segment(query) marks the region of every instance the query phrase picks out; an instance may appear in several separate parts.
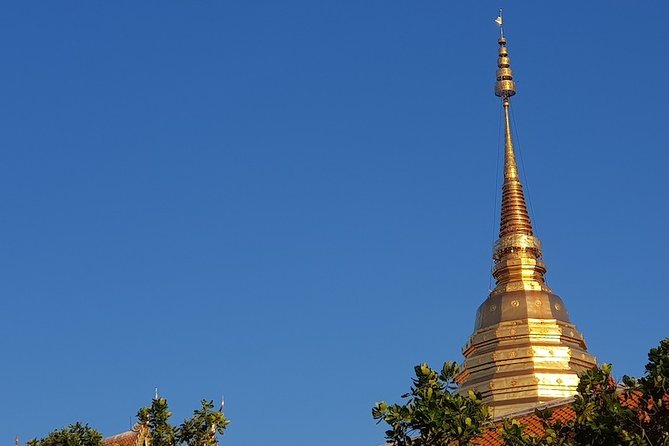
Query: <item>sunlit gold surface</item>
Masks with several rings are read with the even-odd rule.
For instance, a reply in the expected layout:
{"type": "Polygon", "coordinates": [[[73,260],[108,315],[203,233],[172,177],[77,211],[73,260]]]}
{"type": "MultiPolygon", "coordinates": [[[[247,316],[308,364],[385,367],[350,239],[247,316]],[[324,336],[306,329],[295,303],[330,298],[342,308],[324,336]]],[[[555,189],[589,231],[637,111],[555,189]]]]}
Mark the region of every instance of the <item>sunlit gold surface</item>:
{"type": "Polygon", "coordinates": [[[579,372],[595,366],[597,360],[587,352],[583,336],[570,321],[562,299],[552,292],[545,282],[546,267],[542,260],[541,242],[534,234],[517,168],[510,121],[510,99],[516,92],[505,37],[498,40],[500,46],[495,94],[501,98],[505,124],[505,157],[499,238],[493,248],[495,287],[478,309],[474,333],[463,349],[465,360],[460,374],[457,378],[461,391],[475,390],[481,393],[485,402],[491,406],[495,417],[530,408],[553,399],[567,397],[576,393],[579,372]]]}

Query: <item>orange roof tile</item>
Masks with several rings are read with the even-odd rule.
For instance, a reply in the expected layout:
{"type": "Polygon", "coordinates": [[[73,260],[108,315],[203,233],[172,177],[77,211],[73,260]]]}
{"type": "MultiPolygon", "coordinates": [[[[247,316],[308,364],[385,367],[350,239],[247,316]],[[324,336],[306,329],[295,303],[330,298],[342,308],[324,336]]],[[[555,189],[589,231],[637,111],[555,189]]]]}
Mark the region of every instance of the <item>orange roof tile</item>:
{"type": "MultiPolygon", "coordinates": [[[[560,421],[564,423],[575,419],[576,415],[575,411],[572,405],[574,397],[564,398],[546,405],[541,405],[536,408],[541,409],[551,408],[552,412],[550,422],[560,421]]],[[[532,410],[508,415],[507,418],[514,418],[522,424],[525,428],[527,433],[536,436],[543,434],[544,430],[541,420],[532,410]]],[[[484,433],[481,437],[474,439],[472,443],[477,446],[503,446],[504,444],[501,434],[501,428],[503,424],[503,419],[498,419],[493,421],[492,425],[488,431],[484,433]]],[[[638,391],[627,394],[620,392],[619,397],[623,406],[633,409],[637,408],[639,404],[642,394],[638,391]]]]}
{"type": "MultiPolygon", "coordinates": [[[[501,434],[504,418],[515,419],[525,426],[527,433],[534,435],[540,435],[544,433],[543,425],[539,417],[535,416],[535,408],[532,409],[510,414],[503,418],[494,419],[487,427],[484,427],[484,433],[479,437],[472,439],[471,444],[475,446],[504,446],[504,442],[501,434]]],[[[555,422],[560,421],[564,423],[575,419],[576,414],[572,406],[575,397],[569,397],[554,401],[550,403],[537,406],[536,409],[552,409],[550,421],[555,422]]],[[[393,446],[392,443],[387,442],[382,446],[393,446]]]]}
{"type": "Polygon", "coordinates": [[[139,432],[135,430],[124,432],[113,436],[104,438],[102,442],[104,446],[135,446],[139,433],[139,432]]]}
{"type": "MultiPolygon", "coordinates": [[[[565,422],[575,419],[576,414],[571,404],[574,399],[570,397],[555,403],[548,406],[544,405],[538,407],[539,409],[548,408],[552,410],[550,422],[560,421],[565,422]]],[[[504,444],[500,430],[504,421],[500,419],[493,422],[493,426],[480,437],[473,440],[471,443],[477,446],[503,446],[504,444]]],[[[540,418],[534,414],[534,409],[531,413],[519,414],[510,414],[508,418],[514,418],[520,422],[525,428],[527,433],[533,435],[540,435],[544,433],[543,425],[540,418]]]]}

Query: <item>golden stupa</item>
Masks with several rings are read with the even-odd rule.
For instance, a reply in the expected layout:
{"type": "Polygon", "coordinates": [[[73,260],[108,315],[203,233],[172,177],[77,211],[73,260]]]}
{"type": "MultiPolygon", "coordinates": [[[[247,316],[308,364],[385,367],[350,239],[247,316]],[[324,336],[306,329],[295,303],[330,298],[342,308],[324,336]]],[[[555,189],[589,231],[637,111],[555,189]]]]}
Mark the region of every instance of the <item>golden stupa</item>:
{"type": "MultiPolygon", "coordinates": [[[[501,98],[505,123],[505,155],[499,238],[493,246],[494,266],[491,273],[497,284],[477,311],[474,333],[463,348],[464,362],[461,373],[456,379],[462,392],[473,390],[481,393],[485,402],[490,406],[495,418],[529,409],[550,401],[575,395],[579,372],[596,366],[596,359],[587,352],[584,337],[571,322],[562,299],[549,288],[545,280],[546,267],[542,260],[541,242],[534,234],[517,168],[510,121],[510,98],[516,94],[505,37],[501,30],[495,95],[501,98]]],[[[498,22],[501,28],[501,13],[498,22]]]]}

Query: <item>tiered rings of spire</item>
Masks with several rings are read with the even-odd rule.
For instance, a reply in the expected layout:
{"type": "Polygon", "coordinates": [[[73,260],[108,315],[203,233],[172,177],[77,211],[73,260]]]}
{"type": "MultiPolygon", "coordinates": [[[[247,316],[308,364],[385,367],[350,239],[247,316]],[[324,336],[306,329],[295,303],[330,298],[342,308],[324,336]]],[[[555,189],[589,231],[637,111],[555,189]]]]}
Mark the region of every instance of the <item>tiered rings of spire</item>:
{"type": "Polygon", "coordinates": [[[541,242],[534,236],[530,218],[524,196],[523,189],[518,173],[511,131],[510,116],[510,97],[517,93],[513,77],[505,38],[500,36],[497,78],[495,89],[495,95],[502,98],[505,124],[505,150],[504,181],[502,189],[501,219],[499,237],[494,247],[493,258],[496,264],[492,273],[497,285],[494,292],[521,290],[542,290],[550,292],[545,282],[544,276],[546,269],[541,259],[541,242]]]}
{"type": "MultiPolygon", "coordinates": [[[[505,156],[499,237],[493,247],[494,266],[491,273],[497,284],[478,310],[473,334],[463,349],[465,360],[460,375],[456,378],[462,392],[473,390],[481,393],[485,401],[492,409],[495,417],[505,416],[512,413],[527,410],[554,399],[572,396],[576,393],[579,372],[597,365],[595,358],[587,352],[584,337],[570,321],[564,303],[547,285],[545,279],[546,267],[542,260],[541,242],[534,234],[517,166],[510,119],[510,98],[517,93],[511,68],[506,39],[501,31],[499,40],[498,67],[494,94],[501,98],[505,127],[504,149],[505,156]]],[[[502,26],[501,11],[497,23],[502,26]]]]}

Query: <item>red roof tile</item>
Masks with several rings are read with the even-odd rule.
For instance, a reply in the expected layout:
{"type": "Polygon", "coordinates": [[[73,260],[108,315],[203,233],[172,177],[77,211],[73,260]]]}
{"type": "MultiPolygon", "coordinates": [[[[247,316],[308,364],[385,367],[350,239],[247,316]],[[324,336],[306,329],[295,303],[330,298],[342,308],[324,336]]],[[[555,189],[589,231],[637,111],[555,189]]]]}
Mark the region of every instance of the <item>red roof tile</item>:
{"type": "Polygon", "coordinates": [[[135,446],[140,432],[133,430],[125,432],[113,436],[104,438],[102,442],[104,446],[135,446]]]}
{"type": "MultiPolygon", "coordinates": [[[[503,446],[504,444],[500,430],[504,420],[496,420],[490,429],[480,437],[472,441],[472,444],[479,446],[503,446]]],[[[561,401],[560,405],[551,405],[552,414],[550,420],[552,422],[558,421],[567,422],[574,419],[576,415],[574,410],[571,405],[573,398],[561,401]]],[[[520,422],[525,428],[527,433],[533,435],[540,435],[544,433],[543,425],[540,418],[532,412],[525,415],[510,415],[510,418],[514,418],[520,422]]],[[[539,406],[542,408],[547,406],[539,406]]]]}

